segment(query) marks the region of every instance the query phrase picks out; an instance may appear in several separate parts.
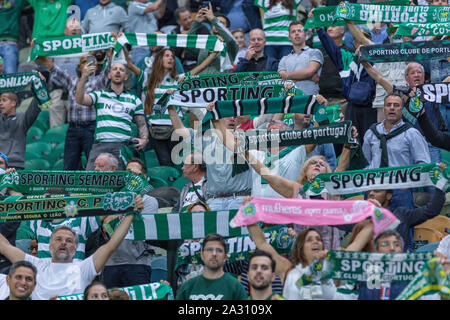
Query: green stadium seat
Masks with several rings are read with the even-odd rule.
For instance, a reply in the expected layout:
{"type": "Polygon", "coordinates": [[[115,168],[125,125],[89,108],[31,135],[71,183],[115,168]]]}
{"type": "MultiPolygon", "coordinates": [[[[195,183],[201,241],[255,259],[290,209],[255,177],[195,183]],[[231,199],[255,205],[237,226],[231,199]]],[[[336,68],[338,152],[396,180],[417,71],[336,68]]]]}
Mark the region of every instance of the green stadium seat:
{"type": "Polygon", "coordinates": [[[148,170],[148,175],[150,178],[154,177],[158,177],[166,181],[170,185],[178,178],[182,175],[182,172],[176,168],[168,166],[158,166],[160,167],[156,167],[150,168],[148,170]]]}
{"type": "Polygon", "coordinates": [[[50,168],[50,164],[47,160],[43,159],[32,159],[34,160],[29,160],[25,161],[25,170],[49,170],[50,168]]]}
{"type": "Polygon", "coordinates": [[[64,160],[62,159],[60,159],[55,162],[54,163],[52,167],[52,170],[63,170],[64,168],[64,160]]]}
{"type": "Polygon", "coordinates": [[[149,181],[150,185],[154,187],[155,188],[167,186],[169,186],[169,183],[165,180],[159,177],[155,177],[150,177],[149,181]]]}
{"type": "Polygon", "coordinates": [[[48,143],[39,141],[40,142],[36,142],[29,144],[26,145],[26,152],[30,152],[38,154],[40,156],[36,159],[42,158],[46,158],[51,154],[52,150],[52,146],[48,143]]]}
{"type": "Polygon", "coordinates": [[[441,154],[442,158],[441,162],[446,163],[444,164],[450,165],[450,152],[446,150],[442,149],[441,150],[441,154]]]}
{"type": "Polygon", "coordinates": [[[31,143],[39,141],[44,135],[44,131],[41,128],[32,126],[28,129],[26,137],[26,144],[31,143]]]}
{"type": "Polygon", "coordinates": [[[25,155],[25,161],[29,160],[38,159],[42,157],[42,156],[37,153],[38,152],[26,150],[25,155]]]}
{"type": "Polygon", "coordinates": [[[171,184],[173,185],[171,186],[175,187],[181,191],[185,185],[185,184],[189,182],[190,181],[183,176],[181,176],[171,184]]]}
{"type": "Polygon", "coordinates": [[[62,125],[51,128],[46,131],[44,136],[42,137],[41,141],[46,142],[52,144],[53,148],[60,144],[64,144],[65,140],[66,133],[68,128],[68,124],[64,124],[62,125]]]}
{"type": "Polygon", "coordinates": [[[152,149],[144,153],[145,155],[146,164],[147,168],[159,167],[160,165],[160,164],[155,151],[156,150],[152,149]]]}

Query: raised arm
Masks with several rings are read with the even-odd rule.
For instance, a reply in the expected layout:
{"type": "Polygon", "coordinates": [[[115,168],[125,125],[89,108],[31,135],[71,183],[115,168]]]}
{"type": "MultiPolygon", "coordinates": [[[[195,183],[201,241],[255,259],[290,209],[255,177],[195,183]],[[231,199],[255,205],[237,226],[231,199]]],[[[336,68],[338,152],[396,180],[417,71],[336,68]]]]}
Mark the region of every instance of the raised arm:
{"type": "Polygon", "coordinates": [[[362,45],[370,45],[371,43],[364,35],[360,28],[359,29],[353,21],[345,20],[348,30],[350,31],[354,39],[362,45]]]}
{"type": "Polygon", "coordinates": [[[366,71],[372,79],[373,79],[383,87],[386,91],[389,94],[393,92],[393,84],[389,81],[376,69],[369,63],[366,61],[362,61],[361,63],[366,71]]]}
{"type": "Polygon", "coordinates": [[[179,115],[174,106],[169,106],[168,109],[169,114],[172,125],[174,129],[177,134],[178,135],[186,139],[186,138],[190,137],[190,134],[189,129],[186,128],[183,123],[179,116],[179,115]]]}
{"type": "Polygon", "coordinates": [[[25,259],[25,252],[14,246],[1,234],[0,235],[0,253],[6,257],[11,263],[14,263],[25,259]]]}
{"type": "Polygon", "coordinates": [[[295,181],[289,180],[281,176],[275,174],[271,172],[269,168],[258,160],[247,150],[244,155],[248,162],[261,177],[265,179],[274,190],[281,195],[287,198],[293,198],[297,197],[299,189],[301,188],[301,185],[295,181]]]}
{"type": "Polygon", "coordinates": [[[266,240],[263,230],[256,224],[252,224],[247,226],[250,236],[253,241],[258,249],[265,251],[271,254],[276,263],[275,273],[277,274],[283,283],[284,283],[286,272],[291,268],[292,264],[289,260],[280,255],[266,240]]]}
{"type": "Polygon", "coordinates": [[[124,56],[127,63],[127,67],[130,71],[134,73],[136,77],[140,77],[139,76],[141,72],[141,69],[135,65],[132,61],[129,56],[128,50],[124,47],[123,48],[124,56]]]}
{"type": "Polygon", "coordinates": [[[83,68],[79,83],[78,84],[76,88],[76,93],[75,97],[78,104],[87,106],[91,106],[93,103],[92,99],[89,95],[85,93],[85,85],[87,81],[88,77],[94,73],[96,69],[96,66],[91,63],[87,63],[83,68]]]}
{"type": "MultiPolygon", "coordinates": [[[[114,232],[109,241],[103,245],[94,252],[93,256],[93,260],[96,271],[99,272],[101,271],[110,257],[113,253],[118,247],[125,237],[129,229],[134,218],[134,214],[127,214],[114,232]]],[[[140,211],[143,207],[143,202],[141,196],[137,195],[135,199],[135,209],[140,211]]]]}
{"type": "Polygon", "coordinates": [[[195,75],[198,74],[208,67],[214,60],[219,53],[220,52],[211,52],[205,60],[203,60],[201,64],[193,68],[190,72],[191,75],[195,75]]]}
{"type": "MultiPolygon", "coordinates": [[[[345,249],[347,251],[362,251],[372,239],[373,235],[373,224],[371,220],[366,220],[356,224],[362,224],[363,226],[362,230],[358,233],[354,239],[345,249]]],[[[352,232],[354,232],[355,228],[353,228],[352,232]]]]}

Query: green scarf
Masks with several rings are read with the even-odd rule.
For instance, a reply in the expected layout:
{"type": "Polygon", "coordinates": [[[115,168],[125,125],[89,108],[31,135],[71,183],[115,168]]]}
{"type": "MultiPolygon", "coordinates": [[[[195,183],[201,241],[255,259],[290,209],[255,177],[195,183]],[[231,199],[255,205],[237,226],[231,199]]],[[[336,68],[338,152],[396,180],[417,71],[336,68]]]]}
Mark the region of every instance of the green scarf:
{"type": "Polygon", "coordinates": [[[402,23],[441,23],[450,22],[450,7],[446,6],[423,6],[395,5],[357,4],[345,2],[335,8],[335,19],[342,19],[360,22],[361,21],[367,22],[402,23]]]}
{"type": "Polygon", "coordinates": [[[77,193],[102,193],[120,191],[124,191],[135,192],[141,194],[145,194],[152,189],[144,177],[133,174],[127,171],[52,171],[30,170],[22,170],[0,175],[0,189],[8,187],[23,194],[41,194],[49,188],[64,188],[66,192],[77,193]]]}
{"type": "Polygon", "coordinates": [[[42,80],[39,76],[37,72],[26,72],[22,73],[16,73],[0,74],[0,93],[9,92],[18,92],[24,90],[28,84],[31,84],[31,89],[33,96],[37,101],[41,108],[45,109],[52,104],[48,91],[46,82],[42,80]]]}
{"type": "MultiPolygon", "coordinates": [[[[125,239],[130,240],[168,240],[191,239],[199,239],[203,238],[210,233],[218,233],[225,237],[233,237],[248,234],[247,227],[237,228],[230,228],[229,223],[236,214],[237,210],[226,210],[222,211],[216,211],[193,213],[188,212],[174,213],[141,213],[142,219],[134,219],[131,227],[125,239]]],[[[105,230],[110,236],[120,223],[120,219],[115,219],[103,225],[105,230]]]]}
{"type": "Polygon", "coordinates": [[[430,186],[434,186],[445,192],[449,187],[450,168],[446,168],[442,174],[436,163],[422,164],[394,167],[348,171],[329,173],[321,173],[315,176],[311,183],[305,183],[303,191],[308,195],[317,195],[324,191],[332,195],[338,195],[362,192],[378,189],[406,188],[430,186]]]}
{"type": "Polygon", "coordinates": [[[327,125],[299,130],[287,130],[283,131],[273,130],[256,130],[236,131],[235,134],[237,137],[237,153],[242,152],[245,150],[270,148],[274,147],[295,146],[310,144],[339,143],[350,143],[354,144],[358,141],[352,138],[352,121],[344,121],[342,122],[334,123],[327,125]]]}
{"type": "Polygon", "coordinates": [[[114,46],[115,40],[113,36],[111,36],[110,32],[105,32],[101,33],[96,33],[65,36],[59,36],[39,38],[35,39],[35,44],[30,53],[29,61],[33,61],[40,56],[54,56],[87,53],[93,51],[108,49],[114,46]]]}
{"type": "MultiPolygon", "coordinates": [[[[257,247],[248,235],[244,235],[242,236],[226,238],[225,240],[227,245],[227,255],[228,253],[227,261],[233,261],[246,260],[257,247]]],[[[295,237],[291,237],[288,233],[288,227],[285,225],[278,225],[263,230],[267,240],[276,251],[281,254],[286,254],[290,253],[295,237]]],[[[200,256],[202,240],[198,241],[186,242],[181,245],[178,250],[177,257],[176,269],[183,264],[203,264],[200,256]]]]}
{"type": "MultiPolygon", "coordinates": [[[[434,40],[432,41],[418,41],[397,43],[362,46],[360,50],[360,60],[374,63],[383,62],[408,61],[416,61],[438,59],[444,59],[450,55],[450,40],[434,40]]],[[[434,8],[431,5],[430,8],[434,8]]]]}
{"type": "MultiPolygon", "coordinates": [[[[304,29],[309,29],[314,28],[334,26],[346,26],[345,22],[341,20],[335,21],[335,14],[337,6],[325,6],[323,7],[318,7],[314,8],[314,14],[312,19],[309,17],[305,24],[304,29]]],[[[395,0],[393,1],[385,1],[374,3],[374,5],[382,5],[389,4],[393,5],[395,4],[400,5],[405,4],[403,5],[409,4],[409,0],[395,0]]],[[[359,24],[365,24],[365,21],[356,21],[355,19],[354,23],[359,24]]]]}
{"type": "MultiPolygon", "coordinates": [[[[164,283],[158,282],[153,283],[133,286],[117,288],[127,293],[131,300],[173,300],[174,298],[172,288],[168,285],[164,283]]],[[[62,296],[58,296],[55,300],[84,300],[84,293],[69,295],[62,296]]]]}
{"type": "Polygon", "coordinates": [[[403,291],[397,296],[396,300],[415,300],[424,295],[439,293],[442,298],[449,299],[450,297],[450,277],[446,273],[444,267],[439,263],[438,263],[436,258],[433,258],[425,263],[420,271],[403,291]]]}
{"type": "Polygon", "coordinates": [[[400,282],[411,281],[432,256],[432,252],[418,253],[377,253],[331,250],[326,258],[322,260],[316,260],[309,266],[307,271],[296,282],[297,286],[302,286],[307,285],[328,279],[363,282],[367,281],[369,287],[379,288],[382,282],[400,282]]]}
{"type": "Polygon", "coordinates": [[[106,215],[116,215],[134,212],[134,199],[137,194],[130,192],[116,192],[114,193],[108,193],[100,195],[77,195],[72,196],[50,195],[24,196],[12,196],[4,197],[0,202],[0,221],[5,222],[14,222],[28,220],[51,219],[49,220],[79,217],[106,215]]]}
{"type": "Polygon", "coordinates": [[[410,37],[425,36],[441,36],[450,35],[450,22],[446,22],[444,23],[436,23],[428,24],[416,23],[412,23],[400,24],[394,36],[406,36],[410,37]]]}

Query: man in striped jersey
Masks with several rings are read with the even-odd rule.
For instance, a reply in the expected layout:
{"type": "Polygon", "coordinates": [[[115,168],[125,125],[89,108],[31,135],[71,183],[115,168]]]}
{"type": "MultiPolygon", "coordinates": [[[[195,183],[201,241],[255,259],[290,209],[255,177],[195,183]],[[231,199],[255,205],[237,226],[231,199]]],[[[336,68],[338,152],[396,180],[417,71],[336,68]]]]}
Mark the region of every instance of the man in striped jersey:
{"type": "MultiPolygon", "coordinates": [[[[76,91],[76,102],[82,105],[91,106],[96,109],[96,127],[94,137],[94,141],[85,170],[93,170],[94,166],[94,162],[99,154],[106,152],[110,153],[119,158],[122,147],[129,141],[133,142],[138,150],[142,150],[148,142],[148,131],[145,119],[142,103],[139,98],[125,90],[125,82],[128,78],[125,65],[117,61],[112,67],[108,77],[111,82],[109,89],[85,93],[85,84],[88,78],[95,70],[95,66],[85,65],[78,85],[76,91]],[[140,138],[133,138],[131,125],[133,121],[136,123],[140,138]]],[[[124,169],[123,164],[119,162],[119,171],[124,169]]]]}

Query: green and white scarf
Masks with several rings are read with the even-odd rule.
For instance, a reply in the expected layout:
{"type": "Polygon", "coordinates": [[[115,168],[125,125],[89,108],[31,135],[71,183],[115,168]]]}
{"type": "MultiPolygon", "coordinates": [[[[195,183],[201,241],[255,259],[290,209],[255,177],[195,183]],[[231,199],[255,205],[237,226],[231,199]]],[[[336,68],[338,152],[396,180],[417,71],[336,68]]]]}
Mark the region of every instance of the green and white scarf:
{"type": "Polygon", "coordinates": [[[445,192],[449,187],[450,170],[447,168],[441,173],[439,166],[434,162],[429,164],[420,164],[414,165],[373,169],[358,170],[328,173],[321,173],[315,176],[311,183],[305,183],[303,191],[308,195],[316,195],[322,192],[326,192],[331,195],[337,195],[350,194],[358,192],[363,192],[378,189],[406,188],[430,186],[435,186],[445,192]]]}
{"type": "MultiPolygon", "coordinates": [[[[134,220],[125,239],[130,240],[168,240],[191,239],[199,239],[203,238],[210,233],[218,233],[225,237],[234,237],[249,233],[246,227],[234,228],[229,227],[229,223],[236,214],[237,210],[230,210],[226,211],[216,211],[192,213],[188,212],[176,213],[143,213],[139,215],[143,218],[134,220]]],[[[111,235],[121,221],[119,219],[115,219],[104,225],[105,231],[111,235]]]]}
{"type": "Polygon", "coordinates": [[[8,187],[23,194],[41,194],[49,188],[64,188],[66,192],[77,193],[103,193],[119,191],[124,191],[135,192],[141,194],[145,194],[152,189],[152,188],[144,177],[133,174],[127,171],[52,171],[30,170],[21,170],[5,174],[0,175],[0,189],[8,187]]]}
{"type": "Polygon", "coordinates": [[[411,281],[426,263],[430,259],[433,257],[431,252],[417,253],[375,253],[335,250],[331,250],[326,258],[321,260],[315,260],[309,267],[307,271],[297,280],[296,285],[301,286],[308,285],[326,279],[343,280],[351,282],[367,282],[369,288],[380,288],[382,282],[400,282],[411,281]]]}
{"type": "Polygon", "coordinates": [[[415,61],[439,59],[444,59],[450,55],[450,40],[435,40],[431,41],[418,41],[397,43],[368,45],[369,46],[362,46],[360,50],[360,60],[374,63],[383,62],[408,61],[415,61]]]}
{"type": "Polygon", "coordinates": [[[101,33],[94,33],[77,35],[67,36],[62,36],[39,38],[35,39],[35,44],[30,53],[29,61],[33,61],[40,56],[51,56],[68,55],[86,53],[93,51],[108,49],[114,47],[115,39],[109,32],[105,32],[101,33]]]}
{"type": "MultiPolygon", "coordinates": [[[[157,282],[152,283],[133,286],[118,288],[128,294],[131,300],[174,300],[173,292],[171,287],[165,283],[157,282]]],[[[55,300],[84,300],[84,293],[69,295],[62,296],[58,296],[55,300]]]]}
{"type": "MultiPolygon", "coordinates": [[[[225,238],[227,246],[227,261],[233,261],[246,260],[256,248],[256,246],[249,235],[242,235],[244,236],[225,238]]],[[[281,254],[286,254],[290,253],[293,244],[295,240],[295,237],[291,237],[288,233],[288,227],[285,225],[278,225],[263,230],[267,240],[276,251],[281,254]]],[[[201,264],[203,263],[200,256],[202,240],[198,241],[186,242],[179,247],[177,254],[177,266],[184,264],[201,264]]]]}
{"type": "MultiPolygon", "coordinates": [[[[345,22],[342,20],[335,20],[335,14],[337,6],[326,6],[314,8],[313,18],[308,18],[305,24],[304,29],[308,29],[321,27],[338,26],[346,26],[345,22]]],[[[374,5],[383,5],[387,4],[394,5],[404,5],[409,4],[409,0],[396,0],[392,1],[385,1],[374,3],[374,5]]],[[[359,24],[366,24],[366,21],[360,21],[354,20],[354,23],[359,24]]]]}
{"type": "Polygon", "coordinates": [[[191,76],[180,83],[179,89],[174,92],[167,101],[166,104],[175,106],[195,108],[198,107],[202,108],[207,106],[210,102],[222,100],[255,99],[277,97],[283,97],[287,95],[299,95],[303,93],[300,90],[293,88],[287,92],[284,89],[283,81],[277,72],[243,72],[239,73],[217,74],[212,74],[191,76]]]}
{"type": "Polygon", "coordinates": [[[117,42],[114,47],[114,51],[117,53],[122,49],[125,44],[140,46],[161,46],[189,48],[204,49],[218,52],[222,52],[225,48],[224,43],[218,39],[217,35],[206,35],[184,34],[158,34],[136,33],[123,33],[117,40],[117,42]]]}
{"type": "Polygon", "coordinates": [[[0,222],[14,222],[27,220],[46,219],[61,219],[79,217],[106,215],[116,215],[134,212],[134,201],[136,194],[131,192],[116,192],[99,195],[75,195],[71,196],[51,195],[21,196],[11,196],[3,197],[0,201],[0,222]]]}
{"type": "Polygon", "coordinates": [[[394,36],[407,36],[411,37],[424,36],[441,36],[450,35],[450,22],[445,22],[443,23],[434,23],[428,24],[416,23],[412,23],[400,24],[394,36]]]}
{"type": "Polygon", "coordinates": [[[220,101],[216,101],[211,112],[207,113],[206,118],[217,120],[222,118],[249,115],[258,115],[278,113],[292,113],[313,114],[317,122],[320,123],[324,121],[328,122],[326,110],[325,106],[317,102],[315,95],[304,95],[300,96],[292,96],[275,98],[252,99],[229,101],[231,100],[220,101]]]}
{"type": "Polygon", "coordinates": [[[425,263],[420,271],[402,292],[397,296],[396,300],[415,300],[419,298],[423,295],[426,295],[438,293],[443,299],[450,299],[450,276],[446,274],[444,267],[439,263],[438,263],[436,258],[433,258],[425,263]]]}
{"type": "Polygon", "coordinates": [[[293,146],[309,144],[340,143],[344,144],[349,143],[357,143],[357,140],[352,138],[352,121],[343,121],[345,122],[334,123],[327,125],[300,130],[288,130],[284,131],[274,130],[249,130],[243,131],[239,130],[235,132],[237,139],[237,148],[236,152],[240,153],[246,150],[270,148],[274,147],[293,146]]]}
{"type": "Polygon", "coordinates": [[[395,23],[441,23],[450,22],[450,6],[421,6],[397,5],[357,4],[345,2],[335,8],[335,19],[342,19],[354,21],[374,22],[395,23]]]}
{"type": "Polygon", "coordinates": [[[34,97],[37,100],[40,107],[45,109],[52,104],[48,91],[47,86],[45,81],[42,81],[37,72],[28,72],[24,73],[16,73],[0,74],[0,94],[6,92],[19,92],[25,89],[28,84],[31,84],[31,90],[34,97]]]}

